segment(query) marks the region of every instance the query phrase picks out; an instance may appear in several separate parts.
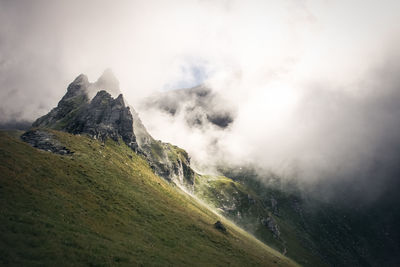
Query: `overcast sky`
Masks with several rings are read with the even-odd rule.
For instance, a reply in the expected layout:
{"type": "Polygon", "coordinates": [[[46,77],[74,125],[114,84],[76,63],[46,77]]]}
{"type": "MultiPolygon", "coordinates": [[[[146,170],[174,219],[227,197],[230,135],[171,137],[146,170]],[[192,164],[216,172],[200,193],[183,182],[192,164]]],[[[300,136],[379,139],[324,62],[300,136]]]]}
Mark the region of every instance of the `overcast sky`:
{"type": "Polygon", "coordinates": [[[362,176],[374,181],[372,188],[385,187],[386,181],[396,173],[400,144],[400,60],[400,23],[399,19],[400,1],[357,0],[345,1],[316,0],[306,1],[248,1],[212,0],[130,1],[35,1],[0,0],[0,122],[15,120],[32,120],[48,112],[65,93],[67,85],[80,73],[86,73],[91,81],[95,81],[105,68],[112,68],[120,83],[121,89],[128,102],[138,109],[144,123],[155,137],[181,146],[188,150],[194,159],[203,162],[214,161],[216,156],[234,162],[255,162],[262,168],[284,171],[295,169],[302,179],[351,179],[362,176]],[[193,86],[203,82],[225,97],[223,104],[237,109],[235,120],[229,129],[190,129],[184,125],[181,118],[170,118],[162,114],[139,109],[143,99],[155,92],[193,86]],[[217,144],[218,151],[210,155],[210,143],[217,144]]]}

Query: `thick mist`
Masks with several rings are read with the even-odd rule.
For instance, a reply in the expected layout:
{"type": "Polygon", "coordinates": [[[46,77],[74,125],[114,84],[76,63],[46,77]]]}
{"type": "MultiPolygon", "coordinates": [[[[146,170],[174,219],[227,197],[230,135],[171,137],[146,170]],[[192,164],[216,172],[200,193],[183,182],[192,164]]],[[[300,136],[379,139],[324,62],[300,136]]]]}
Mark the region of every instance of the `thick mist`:
{"type": "MultiPolygon", "coordinates": [[[[399,58],[400,27],[398,20],[399,1],[200,1],[85,1],[14,1],[0,0],[0,124],[15,125],[19,122],[31,121],[49,111],[64,94],[68,84],[81,73],[86,73],[91,81],[95,81],[106,68],[111,68],[120,81],[120,88],[128,102],[135,107],[149,131],[155,138],[181,146],[189,152],[195,166],[201,170],[213,171],[216,163],[226,162],[239,165],[254,165],[261,173],[272,171],[306,185],[334,184],[334,188],[350,187],[367,199],[375,199],[398,183],[400,151],[400,97],[399,58]],[[210,124],[193,127],[187,124],[189,115],[183,111],[173,115],[142,104],[155,94],[183,87],[194,87],[200,83],[211,89],[218,97],[211,100],[213,110],[232,111],[233,121],[223,128],[210,124]]],[[[184,99],[177,99],[183,107],[192,107],[194,103],[184,99]]]]}

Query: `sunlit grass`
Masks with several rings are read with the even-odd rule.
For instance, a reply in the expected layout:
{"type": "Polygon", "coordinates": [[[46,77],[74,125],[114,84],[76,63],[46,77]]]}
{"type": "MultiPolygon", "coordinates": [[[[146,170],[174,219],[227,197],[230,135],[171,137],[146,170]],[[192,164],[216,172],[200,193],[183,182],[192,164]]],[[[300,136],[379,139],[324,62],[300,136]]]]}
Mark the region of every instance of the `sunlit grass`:
{"type": "Polygon", "coordinates": [[[228,230],[227,235],[220,232],[212,226],[220,218],[210,210],[154,174],[144,159],[136,154],[122,142],[107,141],[105,145],[100,142],[84,136],[76,136],[56,131],[52,131],[63,144],[75,153],[71,156],[63,156],[35,149],[20,141],[16,133],[0,132],[0,265],[74,265],[107,266],[119,264],[131,266],[135,265],[180,266],[184,265],[207,266],[254,266],[258,265],[271,266],[288,266],[294,263],[239,229],[225,220],[228,230]]]}

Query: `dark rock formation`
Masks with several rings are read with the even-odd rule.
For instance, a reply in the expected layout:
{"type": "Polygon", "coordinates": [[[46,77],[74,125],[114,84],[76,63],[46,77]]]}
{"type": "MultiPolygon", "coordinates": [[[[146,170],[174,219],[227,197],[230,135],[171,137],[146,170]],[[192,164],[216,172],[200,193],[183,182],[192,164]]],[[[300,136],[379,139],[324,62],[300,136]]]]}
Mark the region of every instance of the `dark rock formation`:
{"type": "Polygon", "coordinates": [[[227,231],[226,227],[221,223],[223,222],[217,221],[214,225],[215,228],[222,232],[226,233],[227,231]]]}
{"type": "Polygon", "coordinates": [[[52,109],[49,113],[38,119],[31,125],[34,127],[46,127],[53,128],[59,130],[65,130],[65,126],[74,119],[76,115],[84,105],[87,105],[89,101],[87,94],[87,90],[90,85],[87,76],[81,74],[67,87],[67,92],[58,104],[56,108],[52,109]]]}
{"type": "Polygon", "coordinates": [[[125,106],[122,94],[121,94],[114,100],[109,93],[103,90],[98,92],[91,102],[83,108],[71,122],[64,127],[67,131],[75,134],[84,133],[88,134],[94,138],[104,141],[106,138],[110,138],[116,141],[120,138],[130,147],[136,151],[138,147],[136,141],[133,129],[133,119],[129,107],[125,106]]]}
{"type": "Polygon", "coordinates": [[[151,139],[149,143],[140,146],[141,151],[145,155],[148,160],[150,165],[156,174],[162,177],[167,180],[172,181],[178,184],[185,186],[189,191],[193,191],[194,177],[194,172],[190,166],[190,159],[186,151],[170,144],[155,140],[151,139]]]}
{"type": "Polygon", "coordinates": [[[166,179],[184,186],[190,190],[193,186],[194,176],[194,172],[190,166],[190,160],[188,154],[183,150],[175,146],[155,140],[147,131],[135,110],[126,104],[122,95],[119,90],[119,83],[110,70],[106,70],[100,78],[94,83],[90,83],[85,75],[81,74],[68,86],[67,92],[55,108],[46,115],[38,119],[33,123],[33,127],[40,127],[50,128],[76,134],[86,134],[96,139],[103,141],[109,138],[118,142],[120,139],[135,151],[144,155],[156,174],[166,179]],[[111,95],[119,95],[115,98],[111,95]]]}
{"type": "Polygon", "coordinates": [[[69,85],[66,94],[51,112],[35,121],[32,126],[35,127],[46,127],[69,132],[75,134],[85,133],[97,139],[105,141],[107,137],[116,141],[120,138],[130,147],[136,151],[138,148],[133,128],[133,118],[129,108],[125,105],[122,93],[115,99],[107,92],[103,90],[98,92],[93,99],[89,102],[88,90],[93,90],[94,87],[100,86],[104,87],[110,85],[114,91],[117,89],[118,84],[110,73],[104,75],[94,84],[90,84],[86,76],[81,74],[69,85]],[[106,80],[111,78],[111,82],[106,80]]]}
{"type": "Polygon", "coordinates": [[[64,146],[58,141],[57,141],[51,133],[45,131],[37,130],[32,130],[25,132],[21,137],[21,139],[36,148],[54,153],[62,155],[74,154],[69,149],[64,146]]]}

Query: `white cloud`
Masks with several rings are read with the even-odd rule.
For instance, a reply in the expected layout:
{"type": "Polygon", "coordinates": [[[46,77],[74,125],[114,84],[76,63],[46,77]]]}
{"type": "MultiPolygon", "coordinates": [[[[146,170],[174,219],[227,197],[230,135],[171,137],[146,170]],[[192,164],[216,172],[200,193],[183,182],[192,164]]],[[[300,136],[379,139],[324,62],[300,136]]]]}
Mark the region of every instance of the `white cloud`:
{"type": "Polygon", "coordinates": [[[387,119],[385,123],[376,120],[380,127],[389,128],[392,121],[386,108],[396,106],[381,104],[389,99],[396,99],[396,72],[389,74],[398,56],[399,25],[398,20],[399,1],[215,1],[174,0],[170,1],[34,1],[0,1],[0,96],[1,100],[0,119],[34,119],[54,106],[64,93],[68,83],[80,73],[85,73],[94,81],[105,68],[111,67],[119,79],[122,91],[130,104],[137,107],[142,99],[156,91],[182,84],[197,83],[196,77],[188,69],[197,65],[211,77],[208,82],[213,89],[224,95],[226,102],[220,105],[233,105],[238,110],[236,120],[228,132],[210,128],[206,132],[187,128],[180,118],[173,119],[145,110],[139,110],[144,123],[155,137],[183,146],[196,158],[204,160],[209,157],[209,144],[217,139],[220,149],[212,154],[238,161],[245,160],[255,161],[264,166],[276,166],[292,159],[298,160],[310,170],[342,165],[345,154],[360,161],[377,146],[382,143],[382,133],[368,124],[364,114],[381,114],[387,119]],[[365,148],[366,141],[373,143],[365,148]]]}

